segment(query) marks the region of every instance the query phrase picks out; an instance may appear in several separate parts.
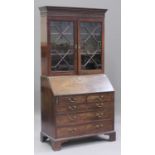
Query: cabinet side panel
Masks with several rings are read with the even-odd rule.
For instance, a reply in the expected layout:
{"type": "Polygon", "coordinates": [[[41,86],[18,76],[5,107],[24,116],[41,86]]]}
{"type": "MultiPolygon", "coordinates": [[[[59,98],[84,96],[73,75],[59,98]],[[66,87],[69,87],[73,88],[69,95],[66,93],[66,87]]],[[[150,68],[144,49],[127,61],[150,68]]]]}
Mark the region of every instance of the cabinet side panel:
{"type": "Polygon", "coordinates": [[[47,16],[45,15],[41,15],[41,42],[42,44],[46,44],[47,42],[47,16]]]}
{"type": "Polygon", "coordinates": [[[52,95],[48,81],[49,80],[45,77],[41,77],[41,128],[42,132],[51,137],[54,137],[54,124],[53,126],[54,121],[52,120],[54,120],[53,115],[53,101],[52,103],[53,98],[52,95]]]}
{"type": "Polygon", "coordinates": [[[55,133],[55,107],[54,109],[56,102],[56,97],[52,95],[51,96],[50,109],[49,108],[50,115],[49,119],[50,131],[50,135],[48,136],[55,138],[56,138],[55,133]]]}
{"type": "Polygon", "coordinates": [[[46,45],[42,45],[41,48],[41,74],[44,75],[48,75],[48,46],[46,45]]]}
{"type": "Polygon", "coordinates": [[[47,40],[47,32],[48,34],[47,29],[47,16],[46,14],[42,14],[41,17],[41,69],[42,75],[48,75],[48,62],[49,64],[48,59],[48,51],[49,53],[48,49],[49,51],[47,40]]]}
{"type": "Polygon", "coordinates": [[[113,92],[113,127],[115,131],[115,92],[113,92]]]}
{"type": "Polygon", "coordinates": [[[113,130],[115,130],[115,91],[110,93],[111,94],[110,98],[111,96],[112,109],[111,107],[112,119],[113,130]]]}

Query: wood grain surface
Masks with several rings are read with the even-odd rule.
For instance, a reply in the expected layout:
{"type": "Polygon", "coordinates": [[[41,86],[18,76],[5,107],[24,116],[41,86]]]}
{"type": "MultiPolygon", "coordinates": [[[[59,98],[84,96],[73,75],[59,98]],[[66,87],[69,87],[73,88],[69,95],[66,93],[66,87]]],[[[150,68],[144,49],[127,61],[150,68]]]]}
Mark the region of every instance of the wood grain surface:
{"type": "Polygon", "coordinates": [[[96,74],[94,75],[78,75],[68,76],[64,76],[48,77],[48,79],[50,83],[52,91],[55,96],[68,95],[86,94],[93,93],[110,92],[114,91],[114,90],[108,78],[105,74],[96,74]]]}

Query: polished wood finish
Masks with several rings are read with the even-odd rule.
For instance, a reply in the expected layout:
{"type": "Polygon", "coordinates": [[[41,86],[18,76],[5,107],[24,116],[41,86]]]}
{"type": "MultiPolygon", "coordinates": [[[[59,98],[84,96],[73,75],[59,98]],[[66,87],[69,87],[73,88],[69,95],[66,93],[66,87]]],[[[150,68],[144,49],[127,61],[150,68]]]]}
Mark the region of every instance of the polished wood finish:
{"type": "Polygon", "coordinates": [[[41,49],[41,67],[42,65],[41,70],[41,74],[43,75],[47,75],[49,71],[49,60],[48,62],[47,57],[50,57],[48,56],[49,52],[48,54],[49,47],[45,44],[42,44],[41,49]]]}
{"type": "Polygon", "coordinates": [[[61,148],[61,144],[62,146],[63,141],[57,141],[55,142],[51,140],[51,145],[53,150],[55,151],[59,151],[61,148]]]}
{"type": "Polygon", "coordinates": [[[43,134],[42,141],[44,141],[48,138],[52,141],[51,145],[54,150],[58,150],[61,148],[62,140],[67,140],[80,137],[78,136],[89,136],[97,134],[105,134],[103,133],[109,134],[109,141],[115,139],[113,134],[114,130],[114,90],[106,76],[101,74],[90,76],[86,75],[78,76],[64,76],[52,77],[42,76],[41,80],[42,82],[42,136],[43,134]],[[69,84],[68,79],[73,87],[72,89],[69,84]],[[98,82],[101,85],[98,89],[98,82]],[[94,87],[90,86],[92,82],[94,87]],[[73,84],[71,79],[75,79],[74,80],[73,84]],[[82,89],[85,88],[83,93],[82,89]]]}
{"type": "MultiPolygon", "coordinates": [[[[63,104],[68,103],[85,103],[86,101],[86,97],[84,96],[61,96],[63,97],[59,97],[59,103],[63,104]]],[[[55,83],[55,82],[54,81],[54,83],[55,83]]],[[[65,83],[64,82],[64,84],[65,84],[65,83]]],[[[60,85],[61,85],[61,84],[60,83],[60,85]]]]}
{"type": "Polygon", "coordinates": [[[113,119],[113,111],[112,106],[111,108],[103,109],[97,111],[97,110],[90,112],[85,112],[87,111],[78,113],[76,111],[72,111],[67,113],[63,115],[57,115],[56,118],[56,122],[57,126],[63,126],[72,125],[81,124],[85,123],[98,121],[106,119],[113,119]]]}
{"type": "Polygon", "coordinates": [[[116,132],[110,132],[112,133],[107,133],[104,135],[109,135],[109,141],[115,141],[116,139],[116,132]]]}
{"type": "Polygon", "coordinates": [[[53,97],[52,92],[50,88],[49,83],[45,77],[41,77],[41,118],[42,122],[41,129],[42,132],[41,133],[42,135],[47,136],[47,135],[53,137],[55,137],[54,118],[55,120],[54,116],[55,118],[54,111],[54,104],[51,104],[52,101],[54,103],[56,99],[53,97]]]}
{"type": "Polygon", "coordinates": [[[82,125],[65,127],[61,127],[57,129],[57,138],[61,138],[70,137],[81,135],[92,133],[97,133],[111,131],[113,130],[113,122],[110,120],[105,120],[103,121],[98,122],[96,121],[95,123],[91,123],[82,125]]]}
{"type": "Polygon", "coordinates": [[[79,112],[92,111],[93,108],[95,111],[102,110],[102,109],[104,110],[106,108],[111,108],[113,105],[113,101],[109,102],[103,101],[105,102],[99,102],[86,104],[86,101],[85,104],[73,104],[75,105],[69,104],[67,101],[66,104],[62,104],[64,105],[60,104],[56,105],[56,113],[59,114],[64,114],[70,112],[68,111],[73,112],[77,112],[77,113],[79,112]],[[72,106],[72,108],[69,107],[72,106]]]}
{"type": "Polygon", "coordinates": [[[88,17],[87,18],[91,17],[95,18],[99,17],[103,18],[104,16],[103,17],[104,13],[108,10],[106,9],[90,8],[82,8],[68,7],[64,7],[48,6],[43,6],[45,7],[40,7],[41,15],[45,15],[57,17],[57,16],[60,17],[68,16],[69,17],[75,17],[73,18],[77,17],[84,18],[88,17]]]}
{"type": "MultiPolygon", "coordinates": [[[[56,151],[60,150],[63,143],[73,139],[93,136],[101,134],[108,135],[108,141],[115,141],[116,137],[114,126],[114,89],[108,78],[104,73],[104,20],[106,9],[75,8],[61,7],[40,7],[41,15],[41,85],[41,129],[40,138],[41,142],[50,141],[53,150],[56,151]],[[87,67],[88,60],[93,61],[94,63],[93,55],[94,49],[89,53],[85,53],[87,50],[87,46],[83,45],[84,41],[82,43],[83,47],[81,49],[81,41],[82,35],[92,36],[95,41],[95,51],[98,52],[97,60],[101,60],[101,63],[96,63],[96,68],[87,67]],[[63,61],[67,64],[72,61],[73,58],[74,63],[69,65],[70,68],[67,70],[64,65],[65,70],[60,70],[61,66],[58,65],[63,61]],[[74,52],[74,57],[69,56],[68,62],[64,59],[66,56],[65,50],[68,46],[72,51],[71,56],[74,52]],[[68,26],[63,32],[65,22],[72,22],[73,27],[73,31],[69,31],[68,26]],[[80,32],[80,24],[86,23],[90,26],[89,28],[85,27],[86,32],[80,32]],[[92,32],[88,31],[91,26],[96,28],[95,24],[100,28],[96,34],[96,29],[92,32]],[[72,43],[68,42],[64,33],[71,35],[72,43]],[[65,39],[60,43],[57,42],[61,37],[65,39]],[[52,35],[58,35],[54,39],[50,36],[52,31],[52,35]],[[58,64],[51,66],[53,65],[58,58],[58,64]],[[53,22],[54,28],[51,28],[51,22],[53,22]],[[52,29],[57,28],[56,32],[52,29]],[[93,36],[97,35],[98,39],[93,36]],[[53,51],[52,51],[54,47],[55,53],[53,51]],[[53,42],[50,40],[55,39],[53,42]],[[60,67],[58,70],[57,65],[60,67]],[[84,65],[86,60],[86,66],[84,65]]],[[[86,41],[89,49],[91,44],[86,41]]]]}
{"type": "Polygon", "coordinates": [[[114,91],[114,90],[109,80],[105,74],[97,74],[95,75],[84,75],[66,76],[59,76],[57,77],[53,76],[48,77],[49,81],[50,81],[50,85],[53,91],[54,95],[60,95],[58,96],[65,95],[77,95],[89,93],[98,93],[105,92],[114,91]]]}

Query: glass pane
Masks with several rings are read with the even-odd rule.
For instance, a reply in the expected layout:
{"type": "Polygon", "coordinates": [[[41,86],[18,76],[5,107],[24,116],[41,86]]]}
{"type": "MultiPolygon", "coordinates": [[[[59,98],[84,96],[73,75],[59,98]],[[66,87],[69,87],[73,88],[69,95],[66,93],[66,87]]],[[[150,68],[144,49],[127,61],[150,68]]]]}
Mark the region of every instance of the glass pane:
{"type": "Polygon", "coordinates": [[[74,41],[73,26],[73,22],[61,21],[51,21],[50,26],[50,37],[52,46],[51,50],[51,54],[52,60],[51,58],[52,63],[51,68],[52,71],[67,71],[74,70],[74,48],[73,50],[74,45],[74,41]]]}
{"type": "Polygon", "coordinates": [[[80,25],[80,38],[81,56],[81,67],[83,70],[88,69],[101,69],[101,55],[102,45],[101,41],[102,38],[101,23],[97,22],[81,22],[80,25]]]}

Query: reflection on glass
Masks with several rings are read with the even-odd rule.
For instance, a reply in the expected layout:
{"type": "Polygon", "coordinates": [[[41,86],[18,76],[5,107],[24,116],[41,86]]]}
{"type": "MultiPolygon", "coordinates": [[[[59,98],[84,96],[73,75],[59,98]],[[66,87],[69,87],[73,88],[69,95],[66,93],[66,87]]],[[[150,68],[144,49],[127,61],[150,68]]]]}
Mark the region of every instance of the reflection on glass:
{"type": "Polygon", "coordinates": [[[51,51],[52,63],[51,70],[54,71],[65,71],[74,70],[74,51],[73,47],[74,43],[73,34],[73,22],[59,21],[51,21],[50,26],[50,35],[52,47],[51,51]]]}
{"type": "Polygon", "coordinates": [[[102,46],[101,41],[102,37],[101,30],[101,23],[93,22],[81,22],[80,25],[80,37],[81,55],[81,67],[83,70],[88,69],[101,69],[101,52],[102,46]]]}

